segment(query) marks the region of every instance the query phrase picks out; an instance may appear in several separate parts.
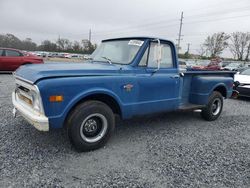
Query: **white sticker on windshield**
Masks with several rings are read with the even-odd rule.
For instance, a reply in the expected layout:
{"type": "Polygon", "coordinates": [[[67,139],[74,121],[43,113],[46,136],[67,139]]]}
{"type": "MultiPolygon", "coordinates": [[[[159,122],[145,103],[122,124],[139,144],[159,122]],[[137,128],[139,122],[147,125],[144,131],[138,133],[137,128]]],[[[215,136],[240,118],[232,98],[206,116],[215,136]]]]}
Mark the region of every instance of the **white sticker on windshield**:
{"type": "Polygon", "coordinates": [[[145,41],[137,40],[130,40],[128,44],[129,45],[142,46],[144,42],[145,41]]]}

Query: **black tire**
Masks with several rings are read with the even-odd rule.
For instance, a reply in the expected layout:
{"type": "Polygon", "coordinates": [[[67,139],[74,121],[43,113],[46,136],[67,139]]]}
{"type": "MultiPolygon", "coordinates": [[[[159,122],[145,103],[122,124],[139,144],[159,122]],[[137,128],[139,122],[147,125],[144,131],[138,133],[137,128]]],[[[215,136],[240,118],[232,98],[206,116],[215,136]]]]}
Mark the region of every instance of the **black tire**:
{"type": "Polygon", "coordinates": [[[114,114],[110,107],[100,101],[96,101],[92,100],[93,101],[87,101],[83,103],[76,106],[67,119],[66,123],[67,131],[69,138],[73,146],[80,152],[85,151],[89,151],[97,149],[105,145],[113,132],[115,127],[115,119],[114,114]]]}
{"type": "Polygon", "coordinates": [[[214,91],[210,97],[209,96],[209,101],[206,107],[202,109],[201,115],[203,119],[207,120],[208,121],[213,121],[217,119],[220,115],[222,111],[223,107],[223,98],[220,92],[214,91]]]}

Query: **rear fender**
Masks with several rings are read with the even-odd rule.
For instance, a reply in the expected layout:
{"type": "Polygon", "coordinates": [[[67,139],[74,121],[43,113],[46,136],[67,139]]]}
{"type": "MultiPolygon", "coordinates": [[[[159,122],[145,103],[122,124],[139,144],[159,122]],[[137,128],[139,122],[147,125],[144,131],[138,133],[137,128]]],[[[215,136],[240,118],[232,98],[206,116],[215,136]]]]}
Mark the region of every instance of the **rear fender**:
{"type": "Polygon", "coordinates": [[[232,78],[222,77],[218,77],[196,76],[198,77],[193,77],[191,87],[189,98],[190,103],[201,105],[205,105],[208,103],[209,97],[212,93],[214,91],[218,88],[222,87],[226,89],[226,95],[223,97],[227,98],[231,96],[232,95],[232,91],[228,85],[232,82],[232,78]]]}

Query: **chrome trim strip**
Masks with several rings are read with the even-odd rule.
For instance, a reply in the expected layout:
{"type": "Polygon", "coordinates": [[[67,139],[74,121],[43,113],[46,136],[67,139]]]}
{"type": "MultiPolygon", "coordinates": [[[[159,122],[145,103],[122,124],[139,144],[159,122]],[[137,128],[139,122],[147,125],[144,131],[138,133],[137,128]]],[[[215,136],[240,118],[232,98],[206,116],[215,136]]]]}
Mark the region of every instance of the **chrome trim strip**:
{"type": "Polygon", "coordinates": [[[28,80],[16,75],[15,72],[13,74],[14,78],[19,80],[23,81],[32,85],[34,84],[32,81],[28,80]]]}
{"type": "MultiPolygon", "coordinates": [[[[44,115],[40,113],[37,113],[35,110],[27,108],[20,103],[16,100],[16,95],[14,91],[12,94],[12,102],[14,106],[15,107],[13,108],[18,110],[22,116],[23,117],[32,125],[37,129],[40,131],[49,131],[49,122],[48,118],[44,115]]],[[[16,110],[13,110],[13,111],[14,112],[16,110]]]]}

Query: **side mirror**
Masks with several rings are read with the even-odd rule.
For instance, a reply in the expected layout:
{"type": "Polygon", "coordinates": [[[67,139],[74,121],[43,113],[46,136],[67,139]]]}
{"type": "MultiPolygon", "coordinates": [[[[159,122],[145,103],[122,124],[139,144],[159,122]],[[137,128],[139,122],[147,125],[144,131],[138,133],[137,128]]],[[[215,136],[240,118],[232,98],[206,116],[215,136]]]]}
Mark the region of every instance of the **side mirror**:
{"type": "Polygon", "coordinates": [[[155,54],[156,56],[157,70],[161,69],[160,68],[160,66],[162,58],[162,49],[161,44],[159,39],[155,39],[152,41],[157,41],[157,44],[155,54]]]}

